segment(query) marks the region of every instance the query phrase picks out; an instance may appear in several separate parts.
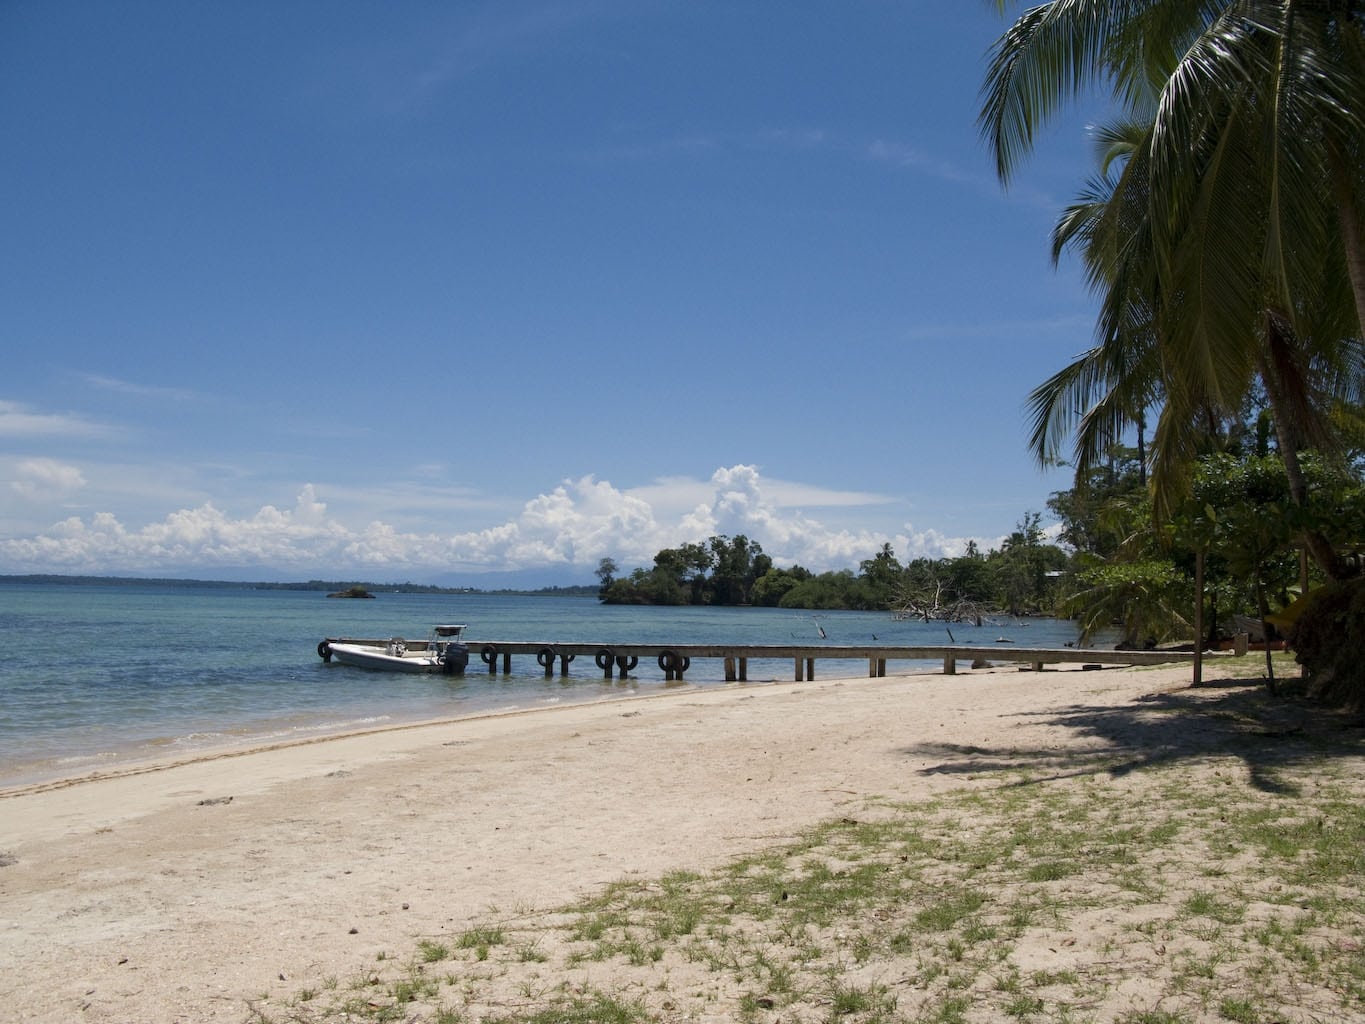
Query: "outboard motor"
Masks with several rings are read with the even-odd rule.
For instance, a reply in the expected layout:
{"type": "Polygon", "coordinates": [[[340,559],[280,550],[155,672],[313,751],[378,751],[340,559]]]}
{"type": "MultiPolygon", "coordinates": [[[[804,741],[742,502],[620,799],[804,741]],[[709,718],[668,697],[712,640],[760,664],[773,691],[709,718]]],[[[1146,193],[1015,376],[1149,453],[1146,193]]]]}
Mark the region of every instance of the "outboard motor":
{"type": "Polygon", "coordinates": [[[442,663],[442,673],[448,675],[463,675],[466,669],[469,659],[469,646],[463,642],[453,641],[445,645],[442,663]]]}

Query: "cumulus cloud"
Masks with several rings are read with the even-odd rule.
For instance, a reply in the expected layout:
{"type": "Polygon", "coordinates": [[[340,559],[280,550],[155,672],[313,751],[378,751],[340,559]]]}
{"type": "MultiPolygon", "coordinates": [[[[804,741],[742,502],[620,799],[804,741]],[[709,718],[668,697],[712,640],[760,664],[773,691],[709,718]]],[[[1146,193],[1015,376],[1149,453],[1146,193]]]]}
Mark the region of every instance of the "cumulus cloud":
{"type": "Polygon", "coordinates": [[[916,530],[908,523],[904,525],[907,532],[899,538],[900,543],[896,545],[896,551],[905,551],[908,557],[922,557],[934,559],[959,557],[965,553],[969,543],[975,542],[981,553],[999,547],[1004,540],[1003,536],[991,537],[948,536],[935,529],[916,530]]]}
{"type": "MultiPolygon", "coordinates": [[[[231,517],[210,503],[170,513],[162,520],[137,529],[128,528],[109,512],[67,519],[35,536],[0,539],[0,565],[8,572],[150,573],[256,567],[264,574],[321,573],[329,577],[359,573],[426,580],[455,573],[554,568],[590,571],[606,556],[623,566],[648,565],[658,550],[716,535],[745,535],[761,544],[779,565],[801,564],[815,571],[854,566],[889,542],[902,558],[960,553],[968,539],[948,538],[932,530],[892,535],[830,528],[774,496],[785,491],[812,497],[817,489],[768,484],[754,465],[718,468],[709,481],[663,480],[636,491],[620,489],[591,475],[566,481],[526,502],[515,517],[487,528],[456,533],[401,531],[382,521],[350,526],[331,514],[312,483],[304,487],[291,508],[264,506],[248,517],[231,517]],[[690,507],[678,509],[678,494],[691,499],[690,507]]],[[[79,476],[56,464],[34,467],[32,478],[77,484],[79,476]]],[[[831,505],[848,500],[829,493],[831,505]]]]}
{"type": "Polygon", "coordinates": [[[234,520],[210,504],[171,513],[164,520],[130,531],[110,512],[97,513],[87,521],[77,516],[66,519],[39,536],[0,541],[0,559],[21,571],[144,572],[194,566],[300,566],[336,550],[349,536],[342,524],[328,520],[310,485],[301,493],[293,511],[264,506],[252,517],[234,520]]]}

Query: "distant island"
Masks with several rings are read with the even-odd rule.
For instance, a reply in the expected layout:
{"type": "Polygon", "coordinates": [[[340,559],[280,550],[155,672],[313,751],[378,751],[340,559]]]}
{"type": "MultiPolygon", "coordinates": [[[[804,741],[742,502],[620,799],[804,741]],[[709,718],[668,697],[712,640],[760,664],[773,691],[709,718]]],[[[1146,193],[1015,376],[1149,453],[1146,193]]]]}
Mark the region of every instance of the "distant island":
{"type": "Polygon", "coordinates": [[[328,593],[327,598],[356,599],[374,599],[375,595],[371,593],[363,586],[356,585],[347,589],[328,593]]]}
{"type": "Polygon", "coordinates": [[[183,588],[228,588],[250,590],[309,591],[324,593],[328,596],[355,597],[375,597],[383,593],[424,594],[467,594],[560,597],[598,597],[599,585],[570,586],[556,586],[534,589],[483,589],[471,587],[447,587],[410,583],[377,583],[370,581],[336,581],[312,580],[305,582],[249,582],[190,579],[43,574],[0,575],[0,583],[99,586],[147,586],[183,588]],[[364,594],[351,594],[352,590],[362,590],[364,594]]]}

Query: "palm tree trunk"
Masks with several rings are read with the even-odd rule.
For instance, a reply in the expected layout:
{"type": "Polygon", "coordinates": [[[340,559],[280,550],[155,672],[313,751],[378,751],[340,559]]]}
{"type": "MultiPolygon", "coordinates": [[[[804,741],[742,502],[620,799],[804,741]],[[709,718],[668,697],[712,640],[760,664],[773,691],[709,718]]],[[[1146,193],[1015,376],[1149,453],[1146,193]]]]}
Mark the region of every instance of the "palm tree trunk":
{"type": "Polygon", "coordinates": [[[1272,645],[1271,638],[1272,628],[1268,621],[1269,609],[1265,590],[1263,566],[1258,563],[1256,567],[1256,592],[1258,607],[1261,623],[1266,669],[1266,679],[1268,692],[1272,697],[1277,695],[1277,690],[1272,657],[1272,645]]]}
{"type": "Polygon", "coordinates": [[[1203,633],[1203,610],[1205,591],[1205,551],[1201,548],[1196,552],[1194,627],[1194,652],[1192,686],[1197,687],[1202,685],[1202,672],[1203,652],[1205,644],[1203,633]]]}

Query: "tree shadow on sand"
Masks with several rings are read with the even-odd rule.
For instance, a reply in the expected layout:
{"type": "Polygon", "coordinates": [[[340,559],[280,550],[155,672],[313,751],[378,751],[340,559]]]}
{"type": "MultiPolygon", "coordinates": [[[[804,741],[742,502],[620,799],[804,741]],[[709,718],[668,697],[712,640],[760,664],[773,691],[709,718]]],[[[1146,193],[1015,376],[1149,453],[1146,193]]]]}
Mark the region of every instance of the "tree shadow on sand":
{"type": "Polygon", "coordinates": [[[1349,715],[1321,707],[1300,696],[1269,696],[1261,679],[1237,679],[1148,694],[1118,706],[1075,704],[1016,715],[1022,721],[1039,721],[1069,730],[1079,739],[1044,748],[962,746],[948,743],[926,743],[904,748],[906,755],[939,760],[919,774],[966,774],[1007,771],[1028,773],[1028,778],[1013,784],[1028,785],[1055,779],[1101,774],[1117,777],[1148,767],[1234,756],[1244,763],[1252,785],[1262,792],[1294,796],[1298,788],[1284,782],[1283,770],[1306,763],[1365,754],[1365,724],[1359,715],[1349,715]]]}

